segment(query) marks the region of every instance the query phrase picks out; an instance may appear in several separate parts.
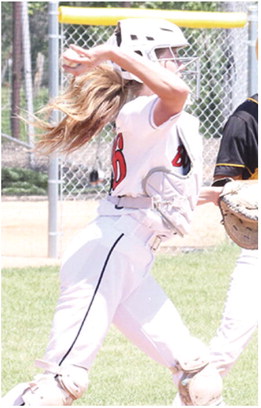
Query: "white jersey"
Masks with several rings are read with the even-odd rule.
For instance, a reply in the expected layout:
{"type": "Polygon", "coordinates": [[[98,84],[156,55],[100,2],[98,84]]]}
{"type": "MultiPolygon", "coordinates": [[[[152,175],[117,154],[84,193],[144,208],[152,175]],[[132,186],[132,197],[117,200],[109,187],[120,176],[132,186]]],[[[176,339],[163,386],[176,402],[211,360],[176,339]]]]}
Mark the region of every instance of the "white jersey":
{"type": "MultiPolygon", "coordinates": [[[[190,197],[195,206],[197,200],[201,183],[202,165],[202,143],[198,131],[198,119],[183,111],[174,116],[159,126],[156,126],[153,120],[153,110],[158,97],[154,95],[140,97],[126,104],[120,112],[116,121],[116,129],[117,135],[114,141],[112,152],[112,167],[113,173],[112,188],[110,194],[114,196],[140,197],[145,195],[142,182],[152,168],[163,168],[177,174],[180,183],[184,183],[191,179],[190,197]]],[[[137,219],[159,232],[166,232],[166,228],[162,223],[160,215],[152,209],[141,210],[127,208],[119,209],[109,201],[102,200],[99,210],[100,215],[112,215],[131,214],[137,219]]]]}

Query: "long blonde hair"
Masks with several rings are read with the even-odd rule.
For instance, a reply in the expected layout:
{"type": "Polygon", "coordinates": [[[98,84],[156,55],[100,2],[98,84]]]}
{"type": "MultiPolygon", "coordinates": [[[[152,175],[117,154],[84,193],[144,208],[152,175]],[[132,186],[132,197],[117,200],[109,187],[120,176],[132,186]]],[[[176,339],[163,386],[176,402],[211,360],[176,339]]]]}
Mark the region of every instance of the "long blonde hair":
{"type": "Polygon", "coordinates": [[[122,106],[139,90],[142,85],[135,81],[126,81],[121,77],[119,72],[115,70],[108,64],[102,64],[86,74],[76,77],[72,77],[65,92],[53,100],[49,102],[47,106],[40,110],[35,118],[34,125],[44,131],[36,145],[35,150],[45,154],[49,154],[55,151],[66,153],[71,152],[81,147],[85,144],[93,137],[99,133],[106,124],[115,119],[122,106]],[[62,112],[64,116],[62,120],[57,124],[50,123],[45,120],[40,118],[42,114],[46,115],[50,114],[54,109],[62,112]]]}

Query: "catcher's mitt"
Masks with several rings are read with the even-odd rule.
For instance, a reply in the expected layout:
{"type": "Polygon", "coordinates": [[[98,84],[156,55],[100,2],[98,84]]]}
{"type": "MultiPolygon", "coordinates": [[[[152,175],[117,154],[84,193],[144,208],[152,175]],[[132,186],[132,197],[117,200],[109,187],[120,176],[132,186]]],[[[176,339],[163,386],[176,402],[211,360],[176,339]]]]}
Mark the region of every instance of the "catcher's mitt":
{"type": "Polygon", "coordinates": [[[224,188],[219,198],[219,205],[222,216],[222,222],[229,237],[238,245],[243,248],[250,249],[258,249],[258,184],[257,180],[239,181],[235,181],[231,181],[225,184],[224,188]]]}

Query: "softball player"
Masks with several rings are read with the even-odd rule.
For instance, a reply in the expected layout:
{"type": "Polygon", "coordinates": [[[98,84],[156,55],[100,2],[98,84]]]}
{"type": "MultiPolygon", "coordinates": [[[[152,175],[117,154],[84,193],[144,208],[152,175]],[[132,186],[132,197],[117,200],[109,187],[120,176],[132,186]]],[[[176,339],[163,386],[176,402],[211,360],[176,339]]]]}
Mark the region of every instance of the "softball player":
{"type": "Polygon", "coordinates": [[[57,126],[49,124],[37,147],[48,154],[54,150],[69,152],[80,147],[101,130],[104,125],[116,118],[116,136],[112,150],[112,166],[113,174],[110,193],[100,204],[98,217],[74,239],[64,256],[60,273],[61,289],[49,341],[44,358],[36,363],[46,371],[30,382],[18,385],[5,396],[4,401],[6,405],[70,405],[86,391],[88,386],[88,373],[102,344],[111,323],[115,324],[122,333],[152,358],[170,370],[185,405],[216,405],[221,401],[222,380],[216,369],[210,364],[208,350],[199,340],[191,336],[174,305],[150,274],[155,250],[161,241],[177,234],[183,235],[188,231],[192,213],[197,202],[201,179],[201,141],[198,132],[198,120],[183,111],[190,90],[180,76],[181,64],[176,51],[188,44],[178,26],[163,20],[127,19],[119,22],[116,31],[107,43],[88,50],[72,46],[77,56],[66,58],[65,71],[72,74],[73,78],[67,91],[50,106],[66,113],[64,118],[57,126]],[[201,393],[203,383],[207,391],[201,393]]]}
{"type": "MultiPolygon", "coordinates": [[[[251,338],[257,327],[259,307],[258,308],[259,290],[258,250],[253,250],[243,249],[236,263],[236,266],[233,272],[221,323],[214,338],[211,343],[211,359],[223,377],[229,371],[245,348],[251,338]]],[[[225,126],[221,142],[214,174],[214,185],[222,185],[227,177],[235,179],[258,179],[258,96],[256,93],[239,106],[231,116],[225,126]]]]}

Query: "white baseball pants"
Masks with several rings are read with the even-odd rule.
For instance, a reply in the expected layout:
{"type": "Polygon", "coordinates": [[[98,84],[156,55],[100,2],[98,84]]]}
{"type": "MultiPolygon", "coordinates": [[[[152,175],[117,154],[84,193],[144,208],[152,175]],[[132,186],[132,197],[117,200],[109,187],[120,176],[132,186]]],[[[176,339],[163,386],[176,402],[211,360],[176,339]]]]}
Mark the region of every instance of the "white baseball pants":
{"type": "MultiPolygon", "coordinates": [[[[50,339],[44,359],[53,362],[60,364],[64,362],[81,366],[89,369],[92,365],[96,355],[102,344],[111,323],[114,323],[125,336],[157,362],[169,368],[174,367],[180,354],[184,355],[184,349],[192,350],[194,342],[175,307],[157,283],[150,274],[154,257],[149,244],[154,233],[135,221],[130,215],[116,217],[100,216],[76,237],[69,249],[65,255],[60,273],[61,291],[54,318],[50,339]]],[[[178,378],[174,377],[174,381],[178,382],[178,378]]]]}
{"type": "Polygon", "coordinates": [[[210,347],[212,361],[223,377],[229,371],[245,348],[251,338],[257,327],[258,318],[258,314],[260,310],[260,272],[258,269],[258,250],[249,250],[243,249],[237,261],[232,277],[228,293],[222,320],[215,337],[212,339],[210,347]]]}

